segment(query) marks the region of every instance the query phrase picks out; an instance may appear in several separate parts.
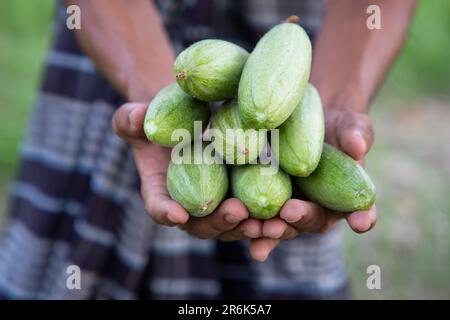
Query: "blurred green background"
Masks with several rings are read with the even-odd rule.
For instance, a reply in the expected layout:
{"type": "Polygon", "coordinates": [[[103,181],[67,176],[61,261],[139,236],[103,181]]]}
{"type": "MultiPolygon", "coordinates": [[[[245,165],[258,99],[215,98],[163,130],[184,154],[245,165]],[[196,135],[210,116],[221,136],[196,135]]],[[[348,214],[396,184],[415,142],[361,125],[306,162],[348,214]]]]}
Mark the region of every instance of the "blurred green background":
{"type": "MultiPolygon", "coordinates": [[[[377,227],[364,236],[345,231],[346,253],[353,291],[356,298],[372,299],[377,298],[400,299],[413,298],[450,298],[450,144],[448,140],[450,136],[450,0],[429,0],[420,2],[410,34],[404,49],[372,107],[371,114],[376,129],[376,142],[367,160],[368,171],[373,177],[379,193],[378,207],[379,217],[377,227]],[[381,290],[369,290],[366,286],[366,270],[369,265],[378,265],[381,269],[381,290]]],[[[4,215],[6,205],[8,182],[13,176],[17,165],[20,143],[38,86],[46,50],[50,41],[54,4],[53,0],[0,0],[0,225],[4,215]]]]}

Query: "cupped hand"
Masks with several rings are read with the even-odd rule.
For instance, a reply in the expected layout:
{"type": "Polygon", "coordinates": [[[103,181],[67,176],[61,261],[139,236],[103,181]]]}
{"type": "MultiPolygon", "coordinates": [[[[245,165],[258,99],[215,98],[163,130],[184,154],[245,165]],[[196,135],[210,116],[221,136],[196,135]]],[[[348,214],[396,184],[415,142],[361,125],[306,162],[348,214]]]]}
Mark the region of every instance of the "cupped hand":
{"type": "MultiPolygon", "coordinates": [[[[114,115],[112,122],[113,128],[118,135],[132,145],[136,162],[141,179],[141,190],[146,209],[154,220],[161,225],[176,226],[201,239],[214,238],[225,241],[250,239],[250,254],[255,260],[264,261],[281,240],[293,239],[303,232],[326,232],[340,219],[345,218],[352,229],[356,232],[361,233],[370,230],[376,222],[376,206],[366,211],[360,211],[348,214],[330,211],[312,202],[295,199],[288,200],[280,211],[280,216],[266,221],[261,221],[250,218],[245,205],[237,199],[233,198],[225,200],[211,215],[203,218],[190,217],[183,207],[175,201],[171,199],[166,186],[166,172],[170,157],[170,149],[158,146],[149,142],[146,138],[142,128],[147,106],[141,103],[128,103],[119,108],[114,115]]],[[[326,140],[362,163],[364,156],[368,151],[373,141],[373,134],[370,121],[366,115],[360,113],[337,110],[327,110],[326,115],[326,140]]]]}
{"type": "MultiPolygon", "coordinates": [[[[363,233],[368,231],[375,225],[377,217],[375,205],[368,210],[349,213],[342,213],[329,210],[312,202],[295,199],[290,199],[284,205],[278,217],[265,221],[262,228],[263,238],[251,240],[250,247],[250,252],[255,259],[264,261],[280,240],[291,239],[302,233],[326,233],[339,219],[345,219],[352,230],[358,233],[363,233]]],[[[371,122],[367,115],[359,112],[336,109],[325,109],[326,131],[325,140],[346,153],[362,164],[365,156],[373,143],[373,131],[371,122]]]]}
{"type": "Polygon", "coordinates": [[[206,217],[200,218],[191,217],[179,203],[171,199],[166,186],[166,173],[170,158],[170,149],[162,147],[152,143],[146,139],[143,129],[143,125],[147,106],[142,103],[127,103],[118,109],[113,116],[112,125],[115,132],[132,146],[135,160],[141,180],[141,191],[146,210],[156,223],[167,226],[176,226],[201,239],[215,238],[226,241],[260,238],[262,234],[262,221],[250,218],[244,204],[237,199],[232,198],[226,200],[211,214],[206,217]]]}

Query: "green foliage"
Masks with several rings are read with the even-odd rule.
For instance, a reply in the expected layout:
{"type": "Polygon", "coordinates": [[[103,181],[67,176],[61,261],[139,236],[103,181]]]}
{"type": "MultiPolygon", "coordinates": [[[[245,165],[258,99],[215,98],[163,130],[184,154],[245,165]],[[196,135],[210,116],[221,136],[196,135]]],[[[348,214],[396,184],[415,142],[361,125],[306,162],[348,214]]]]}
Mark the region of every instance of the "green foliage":
{"type": "Polygon", "coordinates": [[[387,82],[385,82],[383,93],[389,96],[396,96],[409,97],[413,99],[424,94],[446,96],[450,95],[450,38],[449,34],[450,26],[450,1],[444,0],[427,0],[425,1],[420,1],[416,13],[410,32],[402,53],[393,68],[387,82]]]}
{"type": "Polygon", "coordinates": [[[20,139],[24,129],[29,111],[34,99],[44,56],[50,37],[51,24],[54,8],[54,0],[39,0],[35,1],[23,0],[1,0],[0,5],[0,136],[0,176],[10,176],[17,162],[20,139]]]}

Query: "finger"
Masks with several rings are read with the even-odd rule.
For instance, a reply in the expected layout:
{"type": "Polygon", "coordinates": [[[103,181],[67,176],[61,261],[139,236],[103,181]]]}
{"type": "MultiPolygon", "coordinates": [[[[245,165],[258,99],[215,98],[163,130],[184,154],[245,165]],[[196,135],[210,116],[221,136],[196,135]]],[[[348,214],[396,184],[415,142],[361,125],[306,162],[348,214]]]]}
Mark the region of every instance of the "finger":
{"type": "Polygon", "coordinates": [[[171,199],[166,188],[166,177],[165,173],[154,173],[154,174],[142,177],[141,192],[144,202],[146,211],[148,212],[155,222],[161,224],[169,226],[173,226],[186,223],[189,219],[189,215],[181,205],[171,199]]]}
{"type": "Polygon", "coordinates": [[[357,233],[363,233],[368,231],[374,227],[377,221],[376,206],[374,205],[371,209],[364,211],[360,211],[354,212],[348,215],[347,215],[346,219],[348,223],[352,230],[353,230],[357,233]]]}
{"type": "Polygon", "coordinates": [[[189,215],[181,205],[174,201],[169,199],[165,200],[158,199],[154,201],[150,200],[150,203],[146,204],[146,209],[147,211],[156,223],[168,226],[175,226],[181,224],[185,224],[189,219],[189,215]]]}
{"type": "Polygon", "coordinates": [[[325,134],[325,141],[330,144],[336,147],[339,147],[338,143],[336,131],[336,120],[337,122],[336,112],[332,112],[331,110],[326,110],[325,115],[325,129],[326,127],[325,134]]]}
{"type": "Polygon", "coordinates": [[[215,212],[208,216],[201,218],[192,218],[185,226],[186,231],[200,238],[205,239],[215,237],[222,233],[233,229],[242,221],[248,218],[248,213],[244,204],[236,198],[231,198],[224,201],[215,212]]]}
{"type": "Polygon", "coordinates": [[[116,110],[113,116],[112,121],[112,126],[117,135],[123,139],[131,143],[137,140],[145,138],[145,134],[143,130],[143,127],[147,105],[140,103],[126,103],[116,110]]]}
{"type": "Polygon", "coordinates": [[[372,125],[370,120],[365,114],[353,113],[346,113],[340,117],[337,124],[336,131],[339,148],[351,156],[356,160],[361,160],[368,151],[373,143],[373,139],[374,135],[372,125]]]}
{"type": "Polygon", "coordinates": [[[250,242],[249,251],[252,258],[257,261],[264,262],[270,254],[278,244],[280,240],[276,239],[273,239],[262,238],[258,239],[252,239],[250,242]]]}
{"type": "Polygon", "coordinates": [[[183,207],[171,199],[167,193],[165,172],[155,173],[151,173],[154,167],[153,163],[167,163],[168,151],[150,143],[145,139],[145,135],[143,129],[143,125],[147,106],[142,103],[127,103],[120,107],[114,114],[112,120],[112,126],[117,135],[133,145],[134,149],[135,160],[141,177],[141,191],[144,201],[146,210],[156,223],[162,224],[168,226],[173,226],[186,223],[189,219],[189,215],[183,207]]]}
{"type": "Polygon", "coordinates": [[[285,203],[280,211],[280,218],[287,222],[288,223],[293,223],[299,221],[302,216],[304,207],[303,201],[302,201],[298,199],[290,199],[285,203]]]}
{"type": "Polygon", "coordinates": [[[336,216],[322,207],[312,202],[309,202],[296,199],[291,199],[285,204],[280,212],[280,217],[292,226],[299,232],[320,232],[328,223],[328,219],[331,218],[335,219],[336,216]]]}
{"type": "Polygon", "coordinates": [[[217,239],[223,241],[231,241],[261,238],[262,236],[262,222],[258,220],[250,218],[243,221],[234,229],[223,233],[218,236],[217,239]]]}
{"type": "Polygon", "coordinates": [[[291,239],[298,235],[298,232],[291,226],[282,219],[276,216],[275,218],[267,220],[263,222],[262,231],[263,236],[267,238],[276,239],[285,239],[283,240],[291,239]]]}

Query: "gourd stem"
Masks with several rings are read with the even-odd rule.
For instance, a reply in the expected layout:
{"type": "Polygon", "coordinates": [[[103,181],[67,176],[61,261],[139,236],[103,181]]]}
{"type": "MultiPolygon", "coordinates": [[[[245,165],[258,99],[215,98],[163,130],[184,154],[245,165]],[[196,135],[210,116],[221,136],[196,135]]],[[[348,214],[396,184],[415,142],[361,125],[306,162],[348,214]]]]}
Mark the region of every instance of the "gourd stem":
{"type": "Polygon", "coordinates": [[[180,71],[180,72],[176,74],[176,78],[177,80],[181,80],[187,78],[187,71],[184,70],[180,71]]]}
{"type": "Polygon", "coordinates": [[[288,17],[285,21],[287,23],[291,23],[298,24],[300,22],[300,18],[299,17],[295,15],[292,15],[288,17]]]}

